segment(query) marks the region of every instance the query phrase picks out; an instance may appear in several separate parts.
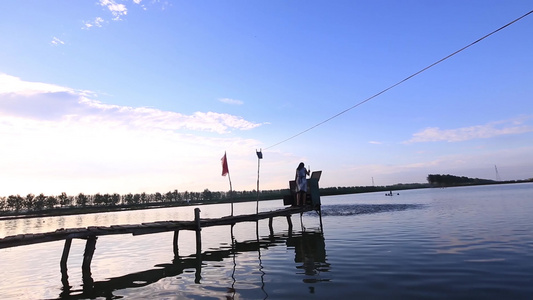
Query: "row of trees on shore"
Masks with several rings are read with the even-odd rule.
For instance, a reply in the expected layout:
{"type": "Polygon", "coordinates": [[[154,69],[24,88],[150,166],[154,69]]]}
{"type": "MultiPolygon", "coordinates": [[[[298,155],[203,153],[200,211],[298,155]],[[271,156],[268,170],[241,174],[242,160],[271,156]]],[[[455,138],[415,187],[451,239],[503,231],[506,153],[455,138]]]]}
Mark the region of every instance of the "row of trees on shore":
{"type": "MultiPolygon", "coordinates": [[[[25,213],[38,212],[49,210],[67,208],[108,207],[124,206],[122,207],[146,206],[175,205],[195,203],[212,203],[232,201],[236,202],[257,199],[257,193],[255,190],[249,191],[239,191],[225,192],[214,192],[206,189],[202,192],[178,192],[178,190],[170,191],[166,193],[141,193],[121,195],[117,193],[109,194],[110,193],[103,194],[99,193],[92,195],[81,193],[75,196],[69,195],[62,193],[59,195],[29,194],[25,196],[17,195],[11,195],[7,197],[0,197],[0,213],[25,213]]],[[[260,194],[260,200],[271,199],[275,199],[289,193],[288,189],[284,190],[262,191],[260,194]]]]}
{"type": "MultiPolygon", "coordinates": [[[[0,215],[27,214],[50,211],[51,210],[72,209],[132,207],[171,206],[202,203],[239,202],[256,200],[258,196],[256,190],[248,191],[217,192],[206,189],[202,192],[180,192],[176,190],[163,193],[156,193],[150,194],[146,193],[128,194],[122,195],[117,193],[88,195],[83,193],[74,196],[63,193],[59,195],[29,194],[25,196],[17,195],[11,195],[7,197],[0,197],[0,215]]],[[[429,184],[399,184],[391,186],[362,186],[321,188],[319,193],[323,196],[360,193],[395,190],[411,189],[429,187],[429,184]]],[[[282,189],[278,190],[264,190],[259,192],[259,200],[266,200],[281,199],[290,193],[289,189],[282,189]]]]}
{"type": "Polygon", "coordinates": [[[447,175],[437,174],[429,174],[427,178],[428,183],[433,186],[453,186],[470,185],[474,185],[493,184],[498,182],[494,180],[475,178],[471,178],[463,176],[457,176],[446,174],[447,175]]]}
{"type": "MultiPolygon", "coordinates": [[[[0,197],[0,215],[15,215],[39,213],[50,211],[73,209],[87,210],[87,208],[103,209],[120,208],[138,208],[158,206],[172,206],[201,203],[206,204],[213,203],[250,201],[258,199],[265,200],[281,199],[290,193],[289,189],[271,190],[263,190],[258,194],[256,190],[248,191],[216,192],[206,189],[202,192],[180,192],[176,190],[163,193],[141,193],[120,195],[116,193],[110,194],[103,194],[87,195],[83,193],[74,196],[63,193],[59,195],[29,194],[25,196],[17,195],[11,195],[7,197],[0,197]]],[[[525,180],[499,182],[491,180],[455,176],[451,175],[430,174],[427,178],[428,183],[397,184],[388,186],[362,186],[321,188],[319,193],[323,196],[373,192],[438,187],[473,185],[485,184],[506,183],[533,182],[533,178],[525,180]]]]}

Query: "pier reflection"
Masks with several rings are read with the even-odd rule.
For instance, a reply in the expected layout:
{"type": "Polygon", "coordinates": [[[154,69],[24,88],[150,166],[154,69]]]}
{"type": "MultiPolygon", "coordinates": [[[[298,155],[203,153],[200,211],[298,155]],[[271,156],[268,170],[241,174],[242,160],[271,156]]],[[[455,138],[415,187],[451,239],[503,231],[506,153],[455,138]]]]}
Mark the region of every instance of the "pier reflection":
{"type": "MultiPolygon", "coordinates": [[[[231,231],[232,244],[224,246],[218,249],[212,249],[199,253],[192,254],[188,256],[177,256],[169,263],[156,264],[152,269],[111,278],[101,281],[94,281],[91,275],[90,267],[83,269],[82,276],[83,288],[74,288],[69,285],[67,268],[61,270],[62,290],[58,299],[91,299],[102,297],[109,299],[115,298],[114,292],[120,290],[144,287],[168,277],[175,277],[191,270],[195,270],[195,283],[201,284],[202,278],[201,274],[202,268],[208,262],[220,262],[226,259],[232,259],[232,277],[233,283],[227,287],[226,299],[232,299],[239,293],[236,289],[238,282],[235,275],[237,267],[236,258],[241,254],[248,252],[258,252],[258,264],[257,269],[261,275],[259,284],[264,294],[263,299],[268,299],[268,282],[264,280],[268,275],[264,270],[265,266],[260,252],[272,247],[286,246],[295,250],[296,269],[304,272],[295,272],[296,276],[303,276],[302,281],[306,283],[313,283],[329,280],[322,277],[323,272],[329,271],[330,265],[326,262],[325,241],[321,231],[287,232],[276,234],[271,233],[267,236],[257,236],[256,240],[251,240],[239,242],[234,239],[232,226],[231,231]]],[[[313,292],[314,288],[310,286],[310,291],[313,292]]]]}
{"type": "Polygon", "coordinates": [[[302,282],[310,283],[314,283],[322,281],[328,281],[330,279],[321,277],[323,272],[329,272],[330,264],[326,262],[325,240],[322,233],[317,232],[304,232],[299,235],[290,237],[287,241],[287,246],[294,246],[295,254],[294,262],[298,264],[296,268],[303,271],[303,273],[298,273],[305,275],[302,282]]]}

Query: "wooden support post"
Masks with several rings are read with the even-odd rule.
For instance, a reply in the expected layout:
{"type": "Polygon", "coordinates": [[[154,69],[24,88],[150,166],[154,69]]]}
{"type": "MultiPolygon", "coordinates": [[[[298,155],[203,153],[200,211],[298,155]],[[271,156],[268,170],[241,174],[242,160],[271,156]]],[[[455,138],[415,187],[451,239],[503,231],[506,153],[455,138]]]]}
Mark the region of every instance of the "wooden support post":
{"type": "Polygon", "coordinates": [[[256,225],[256,233],[257,241],[260,248],[259,237],[259,220],[257,220],[255,221],[256,225]]]}
{"type": "Polygon", "coordinates": [[[175,230],[177,231],[174,231],[173,242],[173,248],[174,256],[177,257],[179,256],[179,248],[178,244],[179,230],[175,230]]]}
{"type": "Polygon", "coordinates": [[[318,212],[320,223],[320,228],[322,235],[323,233],[323,225],[322,220],[321,207],[319,204],[318,208],[317,212],[318,212]]]}
{"type": "Polygon", "coordinates": [[[200,210],[199,208],[195,208],[195,212],[196,234],[196,266],[195,279],[195,283],[199,284],[201,280],[201,266],[202,262],[201,251],[201,231],[200,214],[200,210]]]}
{"type": "Polygon", "coordinates": [[[195,211],[196,234],[196,245],[197,255],[200,255],[201,253],[201,231],[200,214],[200,210],[199,208],[195,208],[194,213],[195,211]]]}
{"type": "Polygon", "coordinates": [[[67,262],[71,246],[72,242],[72,238],[67,238],[65,241],[64,247],[60,263],[60,267],[62,272],[65,271],[66,273],[67,269],[67,262]]]}
{"type": "Polygon", "coordinates": [[[197,228],[196,229],[197,231],[201,230],[200,215],[200,210],[199,208],[195,208],[194,210],[195,216],[195,223],[197,228]]]}
{"type": "Polygon", "coordinates": [[[86,294],[92,294],[94,289],[94,281],[91,274],[91,264],[95,249],[96,241],[98,236],[89,236],[87,239],[84,255],[82,266],[82,272],[83,292],[86,294]]]}
{"type": "Polygon", "coordinates": [[[273,226],[273,217],[270,217],[269,220],[269,230],[270,236],[273,236],[274,235],[273,226]]]}
{"type": "Polygon", "coordinates": [[[293,225],[292,222],[291,215],[288,215],[286,216],[288,224],[288,228],[289,232],[292,232],[293,225]]]}
{"type": "Polygon", "coordinates": [[[87,239],[84,255],[82,266],[82,270],[89,271],[90,273],[90,267],[92,259],[94,254],[97,237],[95,236],[89,236],[87,239]]]}
{"type": "Polygon", "coordinates": [[[63,289],[62,295],[69,295],[71,287],[68,280],[67,263],[68,258],[72,242],[72,238],[66,238],[65,243],[60,263],[61,279],[62,284],[63,286],[62,291],[63,289]]]}
{"type": "Polygon", "coordinates": [[[200,285],[202,277],[201,276],[202,264],[202,260],[201,253],[197,253],[195,260],[196,265],[195,278],[195,283],[200,285]]]}

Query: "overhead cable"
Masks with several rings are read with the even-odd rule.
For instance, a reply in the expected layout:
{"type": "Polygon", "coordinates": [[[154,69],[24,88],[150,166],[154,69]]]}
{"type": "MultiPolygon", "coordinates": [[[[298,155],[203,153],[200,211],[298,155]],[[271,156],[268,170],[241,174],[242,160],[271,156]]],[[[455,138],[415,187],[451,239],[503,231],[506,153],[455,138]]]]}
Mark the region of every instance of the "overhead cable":
{"type": "Polygon", "coordinates": [[[500,31],[524,18],[529,15],[533,13],[533,10],[495,30],[460,49],[433,63],[424,68],[392,85],[377,93],[354,105],[324,120],[294,135],[270,146],[262,149],[266,150],[272,148],[297,137],[323,124],[328,122],[337,117],[375,98],[397,86],[418,75],[425,71],[472,46],[490,36],[500,31]]]}

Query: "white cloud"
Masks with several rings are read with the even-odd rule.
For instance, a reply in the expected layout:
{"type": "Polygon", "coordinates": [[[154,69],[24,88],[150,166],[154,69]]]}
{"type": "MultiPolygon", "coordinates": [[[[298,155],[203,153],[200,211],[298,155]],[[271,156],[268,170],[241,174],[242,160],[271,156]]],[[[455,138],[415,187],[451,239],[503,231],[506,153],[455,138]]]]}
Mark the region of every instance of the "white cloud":
{"type": "Polygon", "coordinates": [[[36,82],[29,82],[21,80],[20,78],[1,73],[0,74],[0,95],[2,94],[7,95],[12,94],[16,94],[25,96],[29,96],[38,94],[73,91],[72,89],[67,88],[56,85],[36,82]]]}
{"type": "Polygon", "coordinates": [[[518,134],[533,132],[533,126],[528,125],[524,125],[524,122],[532,117],[523,117],[519,119],[494,122],[486,124],[454,129],[443,130],[437,127],[433,127],[427,128],[420,132],[413,134],[413,137],[404,143],[434,142],[438,141],[457,142],[470,140],[474,139],[489,138],[505,135],[518,134]]]}
{"type": "Polygon", "coordinates": [[[53,37],[53,38],[51,42],[52,45],[63,45],[65,44],[64,41],[63,41],[56,37],[53,37]]]}
{"type": "MultiPolygon", "coordinates": [[[[114,0],[98,0],[97,5],[104,7],[112,16],[111,20],[116,21],[121,21],[128,13],[128,7],[130,3],[122,4],[124,3],[118,3],[114,0]]],[[[82,29],[90,29],[94,27],[103,27],[107,20],[102,17],[97,17],[92,21],[84,21],[82,29]]],[[[146,5],[142,3],[142,0],[133,0],[132,3],[141,7],[141,9],[146,11],[147,9],[146,5]]],[[[160,3],[162,6],[162,11],[170,4],[167,2],[160,3]]],[[[159,3],[161,1],[153,1],[149,4],[159,3]]]]}
{"type": "Polygon", "coordinates": [[[104,19],[100,17],[97,17],[93,20],[95,21],[85,22],[84,27],[85,25],[84,29],[89,29],[93,27],[93,26],[98,27],[102,27],[104,22],[104,19]]]}
{"type": "Polygon", "coordinates": [[[121,20],[121,17],[127,15],[127,9],[125,5],[116,3],[116,1],[112,0],[100,0],[100,5],[108,8],[108,10],[112,13],[113,17],[113,20],[121,20]]]}
{"type": "Polygon", "coordinates": [[[75,90],[51,84],[35,82],[27,82],[15,77],[0,73],[0,113],[21,117],[31,117],[35,119],[48,120],[52,118],[59,120],[72,122],[108,124],[114,126],[124,126],[130,128],[137,128],[174,131],[185,129],[185,130],[215,132],[220,134],[227,133],[233,129],[240,130],[249,130],[261,126],[261,124],[248,121],[240,117],[223,113],[209,112],[197,112],[190,115],[144,107],[133,107],[105,104],[89,98],[88,92],[75,90]]]}
{"type": "Polygon", "coordinates": [[[243,101],[229,98],[223,98],[219,99],[220,102],[233,105],[242,105],[244,103],[243,101]]]}
{"type": "Polygon", "coordinates": [[[254,162],[253,149],[259,148],[259,141],[224,134],[233,130],[248,130],[262,125],[245,120],[241,117],[213,112],[197,112],[191,115],[143,107],[130,107],[106,104],[92,99],[90,93],[50,84],[24,81],[16,77],[0,73],[0,170],[0,180],[3,184],[2,195],[32,193],[59,193],[63,191],[73,193],[165,191],[176,188],[200,191],[206,188],[213,190],[225,190],[226,181],[220,178],[220,158],[226,149],[232,157],[232,167],[235,171],[244,168],[252,171],[234,175],[236,183],[240,177],[253,176],[253,169],[248,167],[248,159],[254,162]]]}

